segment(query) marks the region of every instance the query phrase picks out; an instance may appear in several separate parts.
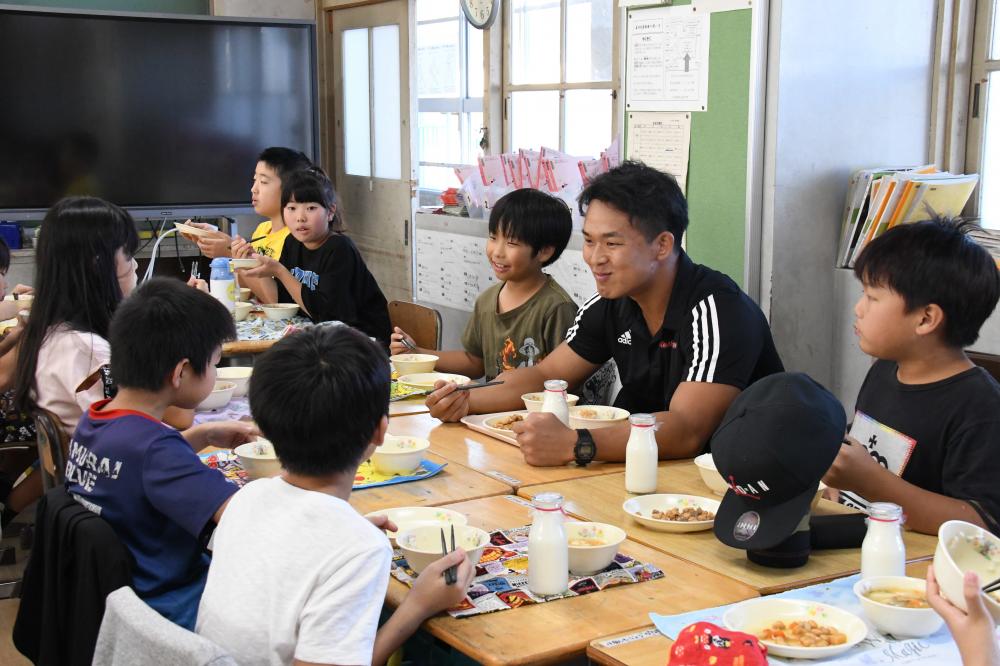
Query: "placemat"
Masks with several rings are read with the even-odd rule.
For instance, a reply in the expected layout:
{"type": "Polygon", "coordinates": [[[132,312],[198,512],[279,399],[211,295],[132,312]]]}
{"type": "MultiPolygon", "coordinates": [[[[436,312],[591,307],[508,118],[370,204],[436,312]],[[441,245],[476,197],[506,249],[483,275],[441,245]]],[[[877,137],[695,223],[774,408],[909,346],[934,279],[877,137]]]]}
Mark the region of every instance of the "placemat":
{"type": "Polygon", "coordinates": [[[284,336],[288,327],[303,327],[312,323],[309,319],[300,315],[296,315],[289,320],[274,320],[264,317],[249,317],[242,321],[235,322],[238,340],[244,341],[277,340],[284,336]]]}
{"type": "Polygon", "coordinates": [[[252,420],[248,398],[244,396],[233,398],[224,406],[215,410],[201,411],[196,411],[193,417],[193,424],[196,425],[211,422],[238,420],[248,421],[252,420]]]}
{"type": "MultiPolygon", "coordinates": [[[[642,563],[620,551],[610,566],[598,573],[586,576],[568,576],[568,590],[563,594],[544,597],[533,594],[527,588],[529,559],[528,550],[528,537],[530,526],[490,532],[490,543],[484,550],[465,600],[458,606],[447,611],[454,618],[466,617],[594,593],[616,586],[664,578],[664,573],[654,565],[642,563]]],[[[416,578],[400,549],[396,548],[394,554],[391,574],[398,580],[411,587],[416,578]]]]}

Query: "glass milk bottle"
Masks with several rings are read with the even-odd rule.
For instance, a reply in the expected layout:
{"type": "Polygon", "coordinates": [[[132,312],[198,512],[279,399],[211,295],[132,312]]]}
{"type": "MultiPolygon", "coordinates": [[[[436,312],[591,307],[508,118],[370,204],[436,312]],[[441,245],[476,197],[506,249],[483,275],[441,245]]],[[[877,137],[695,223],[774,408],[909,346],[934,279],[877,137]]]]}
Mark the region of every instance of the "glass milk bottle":
{"type": "Polygon", "coordinates": [[[555,414],[564,425],[569,426],[569,413],[566,393],[568,385],[566,381],[554,379],[556,380],[548,380],[544,382],[545,391],[540,412],[546,412],[555,414]]]}
{"type": "Polygon", "coordinates": [[[236,294],[235,279],[230,267],[228,258],[220,257],[212,260],[210,266],[211,270],[210,279],[210,293],[224,305],[230,312],[234,312],[235,306],[236,294]]]}
{"type": "Polygon", "coordinates": [[[559,594],[566,591],[568,584],[568,542],[564,526],[563,497],[557,493],[540,493],[532,500],[533,512],[533,521],[530,528],[528,544],[528,588],[533,593],[543,596],[559,594]]]}
{"type": "Polygon", "coordinates": [[[902,508],[897,504],[877,502],[871,504],[867,521],[867,532],[862,544],[861,567],[861,579],[877,576],[905,576],[905,546],[901,534],[902,508]]]}
{"type": "Polygon", "coordinates": [[[629,419],[631,426],[631,431],[626,448],[626,460],[625,483],[627,492],[635,494],[648,494],[657,492],[658,449],[654,433],[655,417],[650,414],[632,414],[629,419]]]}

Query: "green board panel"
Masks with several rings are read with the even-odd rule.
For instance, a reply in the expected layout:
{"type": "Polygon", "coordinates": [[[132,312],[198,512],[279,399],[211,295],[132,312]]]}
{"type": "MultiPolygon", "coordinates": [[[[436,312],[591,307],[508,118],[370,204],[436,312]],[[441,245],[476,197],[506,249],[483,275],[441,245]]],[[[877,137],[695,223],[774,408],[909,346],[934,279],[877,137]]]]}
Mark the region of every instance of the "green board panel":
{"type": "MultiPolygon", "coordinates": [[[[690,223],[687,239],[687,250],[694,260],[726,273],[742,286],[744,281],[744,258],[746,215],[748,134],[750,81],[751,9],[712,13],[710,36],[708,108],[705,112],[692,112],[691,139],[687,188],[690,223]]],[[[678,1],[676,5],[690,3],[678,1]]],[[[634,11],[641,16],[641,10],[634,11]]]]}
{"type": "Polygon", "coordinates": [[[209,0],[0,0],[7,4],[30,6],[88,10],[100,10],[126,12],[179,13],[184,14],[206,15],[210,13],[209,0]]]}

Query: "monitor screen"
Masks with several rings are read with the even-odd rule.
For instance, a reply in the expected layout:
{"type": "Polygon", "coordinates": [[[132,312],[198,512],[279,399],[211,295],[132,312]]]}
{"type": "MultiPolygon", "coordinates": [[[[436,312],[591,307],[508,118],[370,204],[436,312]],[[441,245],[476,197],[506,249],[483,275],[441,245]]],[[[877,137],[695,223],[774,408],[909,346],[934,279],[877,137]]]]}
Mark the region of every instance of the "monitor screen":
{"type": "Polygon", "coordinates": [[[0,219],[7,212],[43,210],[62,197],[75,194],[97,195],[130,209],[157,216],[186,211],[251,212],[248,196],[256,157],[267,146],[288,146],[315,157],[317,133],[315,33],[313,23],[154,15],[83,14],[61,11],[4,9],[0,11],[0,143],[0,219]]]}

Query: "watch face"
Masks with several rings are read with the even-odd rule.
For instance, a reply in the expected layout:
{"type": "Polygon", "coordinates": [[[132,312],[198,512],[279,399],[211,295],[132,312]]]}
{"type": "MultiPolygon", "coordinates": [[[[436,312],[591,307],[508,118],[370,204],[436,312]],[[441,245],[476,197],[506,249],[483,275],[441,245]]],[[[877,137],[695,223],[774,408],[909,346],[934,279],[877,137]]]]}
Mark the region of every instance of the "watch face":
{"type": "Polygon", "coordinates": [[[495,18],[500,0],[461,0],[461,6],[469,22],[474,26],[481,29],[490,26],[495,18]]]}

